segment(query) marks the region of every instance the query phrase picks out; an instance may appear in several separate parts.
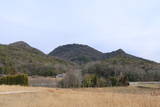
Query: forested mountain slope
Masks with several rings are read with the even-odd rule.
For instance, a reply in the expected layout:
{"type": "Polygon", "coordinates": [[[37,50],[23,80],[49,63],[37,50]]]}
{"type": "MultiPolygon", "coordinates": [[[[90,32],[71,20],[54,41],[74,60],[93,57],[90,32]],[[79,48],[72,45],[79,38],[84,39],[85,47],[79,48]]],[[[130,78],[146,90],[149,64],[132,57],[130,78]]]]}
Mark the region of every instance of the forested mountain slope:
{"type": "Polygon", "coordinates": [[[72,64],[54,57],[53,57],[46,55],[42,52],[37,49],[36,49],[32,47],[26,43],[22,41],[18,42],[17,42],[7,45],[0,45],[0,73],[2,74],[19,72],[26,73],[30,75],[45,75],[43,76],[52,75],[56,75],[57,73],[61,73],[67,71],[67,70],[72,64]]]}

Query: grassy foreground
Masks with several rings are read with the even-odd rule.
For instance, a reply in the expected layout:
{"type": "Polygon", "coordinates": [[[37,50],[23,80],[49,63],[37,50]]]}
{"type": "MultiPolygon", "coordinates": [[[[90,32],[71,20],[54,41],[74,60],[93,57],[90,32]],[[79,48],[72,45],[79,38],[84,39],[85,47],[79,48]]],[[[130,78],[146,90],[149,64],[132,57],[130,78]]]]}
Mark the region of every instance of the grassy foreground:
{"type": "Polygon", "coordinates": [[[36,91],[37,92],[31,93],[10,94],[6,95],[0,94],[0,107],[160,107],[160,92],[157,88],[156,90],[150,89],[145,89],[133,87],[129,87],[101,88],[96,88],[76,89],[66,89],[46,88],[28,87],[14,86],[0,86],[0,93],[2,93],[8,91],[36,91]]]}

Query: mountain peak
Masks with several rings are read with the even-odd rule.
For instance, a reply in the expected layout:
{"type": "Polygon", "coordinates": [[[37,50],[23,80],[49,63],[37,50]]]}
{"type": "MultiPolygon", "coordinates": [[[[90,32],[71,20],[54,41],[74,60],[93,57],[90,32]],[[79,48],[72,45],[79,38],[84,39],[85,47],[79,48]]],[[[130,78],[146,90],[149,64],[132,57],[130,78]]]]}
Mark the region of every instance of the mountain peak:
{"type": "Polygon", "coordinates": [[[110,52],[111,53],[105,53],[104,58],[111,58],[117,56],[128,56],[128,54],[122,49],[118,49],[118,50],[110,52]]]}
{"type": "Polygon", "coordinates": [[[11,46],[16,46],[21,47],[28,48],[32,47],[30,45],[23,41],[19,41],[9,44],[11,46]]]}
{"type": "Polygon", "coordinates": [[[90,47],[88,45],[80,44],[72,43],[74,44],[68,44],[60,46],[57,48],[61,48],[64,47],[62,48],[69,47],[76,47],[74,48],[81,47],[90,47]]]}
{"type": "Polygon", "coordinates": [[[125,51],[123,49],[119,49],[113,52],[115,52],[121,54],[125,54],[125,51]]]}

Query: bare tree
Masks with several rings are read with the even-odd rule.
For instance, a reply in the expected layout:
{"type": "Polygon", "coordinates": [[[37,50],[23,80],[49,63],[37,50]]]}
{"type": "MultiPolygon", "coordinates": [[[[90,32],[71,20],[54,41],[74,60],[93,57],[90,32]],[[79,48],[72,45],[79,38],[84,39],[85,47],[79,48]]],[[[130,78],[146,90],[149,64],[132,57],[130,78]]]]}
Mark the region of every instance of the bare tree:
{"type": "Polygon", "coordinates": [[[60,82],[61,87],[68,88],[72,88],[81,87],[82,78],[81,71],[76,69],[72,69],[66,73],[63,80],[60,82]]]}

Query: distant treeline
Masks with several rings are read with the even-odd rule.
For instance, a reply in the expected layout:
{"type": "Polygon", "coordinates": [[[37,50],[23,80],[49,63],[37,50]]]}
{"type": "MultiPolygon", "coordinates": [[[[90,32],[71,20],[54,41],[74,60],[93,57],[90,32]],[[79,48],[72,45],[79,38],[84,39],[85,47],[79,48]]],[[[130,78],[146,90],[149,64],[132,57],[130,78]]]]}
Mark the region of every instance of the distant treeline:
{"type": "Polygon", "coordinates": [[[24,74],[19,74],[15,75],[11,75],[5,76],[0,77],[0,84],[3,85],[1,84],[10,85],[19,85],[28,86],[28,76],[24,74]]]}
{"type": "Polygon", "coordinates": [[[93,74],[82,74],[82,72],[77,70],[78,71],[72,70],[68,72],[67,72],[62,80],[61,82],[60,80],[59,87],[66,88],[71,88],[86,87],[104,87],[119,86],[128,86],[129,84],[128,77],[124,75],[115,76],[111,76],[107,78],[103,77],[99,75],[93,74]]]}
{"type": "Polygon", "coordinates": [[[84,73],[82,74],[94,74],[101,77],[105,78],[116,77],[120,75],[122,75],[127,76],[129,81],[160,81],[160,65],[156,63],[151,62],[147,62],[143,60],[130,58],[119,56],[114,58],[95,63],[86,64],[83,68],[82,72],[84,73]]]}
{"type": "Polygon", "coordinates": [[[59,68],[53,67],[55,66],[51,67],[50,66],[48,67],[38,67],[37,69],[37,66],[31,65],[29,65],[21,66],[21,68],[17,68],[12,64],[8,65],[5,66],[1,67],[0,68],[0,74],[3,75],[11,75],[18,74],[19,72],[27,74],[30,76],[34,75],[43,76],[49,76],[56,77],[57,74],[65,72],[67,68],[64,66],[58,65],[57,63],[58,67],[59,68]],[[30,71],[28,72],[23,71],[25,70],[27,69],[30,71]],[[58,70],[59,69],[61,70],[58,70]]]}
{"type": "Polygon", "coordinates": [[[63,87],[97,87],[116,86],[125,86],[129,85],[129,81],[135,82],[136,81],[160,81],[160,65],[156,63],[147,61],[141,59],[131,58],[121,56],[117,56],[117,57],[105,60],[104,61],[94,62],[83,65],[79,71],[79,73],[74,70],[67,72],[66,75],[62,81],[60,83],[62,88],[63,87]]]}

